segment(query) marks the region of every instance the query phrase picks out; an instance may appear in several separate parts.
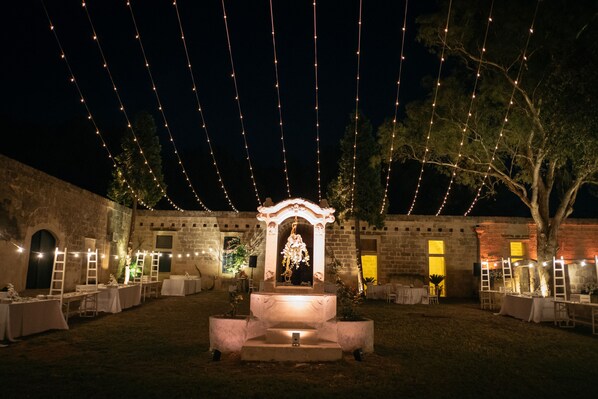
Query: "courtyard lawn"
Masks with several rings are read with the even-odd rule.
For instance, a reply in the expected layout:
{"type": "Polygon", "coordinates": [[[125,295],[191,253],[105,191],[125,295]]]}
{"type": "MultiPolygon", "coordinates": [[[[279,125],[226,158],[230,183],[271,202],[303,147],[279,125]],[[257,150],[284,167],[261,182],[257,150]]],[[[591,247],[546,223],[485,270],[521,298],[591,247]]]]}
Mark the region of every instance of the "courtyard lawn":
{"type": "MultiPolygon", "coordinates": [[[[243,363],[238,354],[222,356],[221,361],[213,361],[209,351],[208,316],[228,312],[228,292],[207,291],[193,296],[149,299],[142,305],[116,314],[102,314],[95,318],[71,318],[69,331],[54,331],[27,337],[0,350],[0,389],[2,398],[56,397],[107,398],[133,397],[180,398],[450,398],[510,397],[559,398],[581,396],[594,397],[598,391],[598,336],[593,336],[588,328],[561,329],[550,323],[534,324],[480,310],[477,302],[441,300],[441,305],[395,305],[380,301],[366,301],[360,308],[360,314],[375,320],[375,354],[366,354],[361,362],[355,360],[352,354],[346,354],[343,360],[332,363],[243,363]]],[[[247,297],[241,306],[241,313],[248,313],[247,297]]]]}

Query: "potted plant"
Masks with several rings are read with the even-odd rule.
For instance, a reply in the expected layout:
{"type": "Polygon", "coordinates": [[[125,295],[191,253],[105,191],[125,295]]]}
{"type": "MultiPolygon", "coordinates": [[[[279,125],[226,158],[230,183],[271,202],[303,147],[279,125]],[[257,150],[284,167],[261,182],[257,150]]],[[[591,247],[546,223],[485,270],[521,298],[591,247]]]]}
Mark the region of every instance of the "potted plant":
{"type": "Polygon", "coordinates": [[[239,305],[243,300],[243,296],[237,289],[229,291],[229,300],[230,310],[226,313],[222,315],[210,316],[209,321],[209,328],[210,350],[217,350],[223,353],[236,352],[240,352],[242,347],[246,340],[247,330],[248,316],[238,315],[238,309],[239,305]]]}
{"type": "Polygon", "coordinates": [[[445,278],[445,276],[443,275],[436,274],[432,274],[430,275],[429,276],[429,280],[435,287],[435,292],[437,297],[439,297],[441,292],[442,287],[440,287],[440,285],[445,278]]]}
{"type": "Polygon", "coordinates": [[[356,288],[347,286],[337,275],[337,307],[338,305],[337,332],[338,342],[344,352],[351,352],[357,349],[361,349],[365,353],[372,353],[374,350],[374,324],[373,320],[365,318],[358,314],[357,308],[363,303],[363,297],[356,288]]]}

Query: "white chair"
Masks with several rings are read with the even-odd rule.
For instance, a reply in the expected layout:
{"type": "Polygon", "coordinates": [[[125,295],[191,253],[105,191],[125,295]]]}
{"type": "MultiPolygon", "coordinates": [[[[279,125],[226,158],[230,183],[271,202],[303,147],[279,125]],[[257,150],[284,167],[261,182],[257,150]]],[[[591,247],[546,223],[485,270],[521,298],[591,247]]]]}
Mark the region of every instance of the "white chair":
{"type": "Polygon", "coordinates": [[[436,289],[434,285],[430,285],[429,288],[429,304],[439,304],[438,297],[438,293],[437,295],[436,289]]]}
{"type": "Polygon", "coordinates": [[[394,288],[392,284],[388,283],[385,286],[385,294],[387,302],[388,303],[392,302],[396,302],[397,298],[397,294],[394,292],[394,288]]]}

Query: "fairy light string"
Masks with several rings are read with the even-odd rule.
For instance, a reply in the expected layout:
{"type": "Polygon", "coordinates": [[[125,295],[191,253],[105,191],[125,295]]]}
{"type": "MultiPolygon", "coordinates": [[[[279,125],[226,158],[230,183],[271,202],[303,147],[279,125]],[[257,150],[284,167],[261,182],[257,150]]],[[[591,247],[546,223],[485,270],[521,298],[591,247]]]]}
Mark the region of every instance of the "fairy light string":
{"type": "Polygon", "coordinates": [[[272,0],[269,1],[270,8],[270,12],[271,28],[273,52],[274,62],[275,78],[276,82],[275,85],[277,96],[277,106],[279,118],[279,122],[284,169],[285,180],[286,184],[287,194],[290,199],[291,196],[290,185],[289,181],[287,160],[286,156],[286,152],[284,134],[281,99],[280,90],[280,84],[278,68],[278,61],[276,47],[275,29],[273,13],[273,9],[272,0]]]}
{"type": "Polygon", "coordinates": [[[440,80],[443,66],[445,61],[444,57],[446,46],[446,40],[448,33],[451,10],[452,10],[452,0],[449,3],[446,22],[444,30],[443,43],[441,53],[439,66],[435,89],[432,104],[432,111],[425,143],[424,152],[422,159],[422,163],[413,200],[407,215],[411,215],[415,206],[421,186],[426,162],[427,155],[429,151],[429,147],[428,147],[434,122],[436,104],[438,96],[438,92],[441,84],[440,80]]]}
{"type": "Polygon", "coordinates": [[[354,134],[353,157],[351,184],[350,209],[349,214],[353,214],[355,192],[356,170],[357,146],[358,131],[359,109],[360,63],[361,33],[362,35],[362,0],[360,0],[359,5],[358,33],[357,58],[356,90],[355,119],[354,134]]]}
{"type": "Polygon", "coordinates": [[[317,1],[315,0],[313,2],[313,10],[314,44],[314,61],[315,83],[315,103],[316,131],[316,150],[317,176],[318,196],[318,200],[320,203],[322,199],[321,188],[321,180],[320,157],[320,134],[319,111],[319,95],[318,72],[317,40],[317,1]]]}
{"type": "Polygon", "coordinates": [[[163,195],[172,207],[179,211],[183,211],[183,209],[176,205],[173,200],[169,197],[164,188],[160,183],[157,178],[144,153],[136,134],[130,119],[126,111],[108,64],[98,36],[96,31],[90,14],[85,2],[84,0],[81,5],[85,11],[88,20],[93,34],[93,39],[96,43],[103,62],[103,66],[112,84],[114,92],[123,114],[127,123],[127,126],[133,136],[134,140],[138,147],[139,153],[142,157],[157,187],[159,188],[163,195]]]}
{"type": "Polygon", "coordinates": [[[231,65],[231,75],[233,82],[235,93],[235,99],[238,109],[241,127],[241,133],[245,148],[246,156],[256,199],[259,207],[261,202],[255,178],[250,156],[249,148],[246,136],[246,131],[244,123],[239,94],[233,57],[232,48],[229,31],[225,4],[224,0],[221,0],[225,28],[228,47],[229,57],[231,65]]]}
{"type": "Polygon", "coordinates": [[[446,204],[448,199],[457,173],[457,169],[462,156],[462,151],[469,125],[470,118],[471,118],[478,85],[481,74],[481,70],[483,63],[483,58],[486,51],[486,45],[490,26],[492,22],[492,17],[494,0],[492,0],[488,17],[482,46],[480,50],[480,57],[476,71],[475,80],[470,98],[470,101],[459,145],[457,158],[453,166],[453,170],[451,174],[451,178],[441,204],[435,216],[439,216],[446,204]]]}
{"type": "Polygon", "coordinates": [[[49,24],[50,31],[52,32],[60,52],[61,59],[65,62],[69,75],[69,80],[74,86],[78,94],[81,103],[84,107],[87,113],[87,118],[93,126],[97,137],[98,137],[109,158],[113,165],[114,169],[118,172],[122,182],[130,192],[133,197],[137,199],[138,203],[150,210],[153,211],[154,209],[146,204],[137,194],[125,177],[115,160],[95,120],[76,78],[58,35],[47,9],[44,1],[42,1],[42,6],[49,24]]]}
{"type": "Polygon", "coordinates": [[[168,123],[163,104],[160,98],[157,88],[143,44],[136,19],[134,13],[131,0],[127,0],[126,3],[129,9],[133,25],[136,33],[135,37],[139,44],[149,78],[152,86],[152,90],[155,96],[158,107],[158,110],[161,114],[164,126],[168,134],[170,143],[172,144],[173,150],[177,160],[187,184],[199,205],[207,212],[211,212],[211,210],[203,203],[193,185],[188,175],[175,143],[175,141],[168,123]]]}
{"type": "Polygon", "coordinates": [[[386,202],[388,198],[388,192],[390,180],[392,163],[394,148],[394,142],[396,135],[396,126],[398,115],[400,93],[401,77],[402,77],[403,65],[405,59],[404,54],[404,50],[406,30],[406,25],[408,9],[408,0],[406,0],[405,5],[402,32],[401,47],[400,54],[399,69],[397,81],[397,87],[395,101],[395,106],[394,115],[392,123],[391,142],[388,161],[388,167],[385,188],[380,211],[380,214],[383,214],[386,206],[386,202]]]}
{"type": "Polygon", "coordinates": [[[178,6],[176,1],[172,1],[175,8],[177,19],[185,53],[187,64],[189,70],[192,86],[192,91],[195,97],[198,111],[200,116],[202,129],[205,133],[207,143],[215,170],[220,186],[227,201],[232,210],[238,213],[239,211],[234,205],[229,195],[220,172],[212,145],[203,111],[203,108],[200,101],[196,82],[190,59],[189,53],[178,6]]]}
{"type": "Polygon", "coordinates": [[[468,209],[464,214],[464,216],[468,216],[480,198],[482,190],[488,177],[490,170],[494,167],[493,163],[501,141],[503,137],[505,128],[508,122],[508,118],[514,101],[515,94],[521,83],[525,61],[527,61],[527,52],[531,38],[534,32],[534,28],[539,6],[541,0],[537,0],[535,9],[531,23],[528,32],[525,45],[522,52],[521,59],[516,77],[516,79],[512,82],[513,86],[506,110],[492,154],[489,163],[475,197],[468,209]]]}

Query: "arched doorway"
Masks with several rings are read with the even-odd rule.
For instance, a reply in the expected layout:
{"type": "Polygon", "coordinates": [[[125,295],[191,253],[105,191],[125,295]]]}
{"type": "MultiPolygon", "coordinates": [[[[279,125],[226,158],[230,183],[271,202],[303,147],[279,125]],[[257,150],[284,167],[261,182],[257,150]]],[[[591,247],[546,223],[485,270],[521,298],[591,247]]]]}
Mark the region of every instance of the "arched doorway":
{"type": "Polygon", "coordinates": [[[56,240],[52,234],[46,230],[40,230],[32,236],[31,241],[26,286],[27,289],[50,288],[52,270],[54,258],[54,251],[56,247],[56,240]]]}

